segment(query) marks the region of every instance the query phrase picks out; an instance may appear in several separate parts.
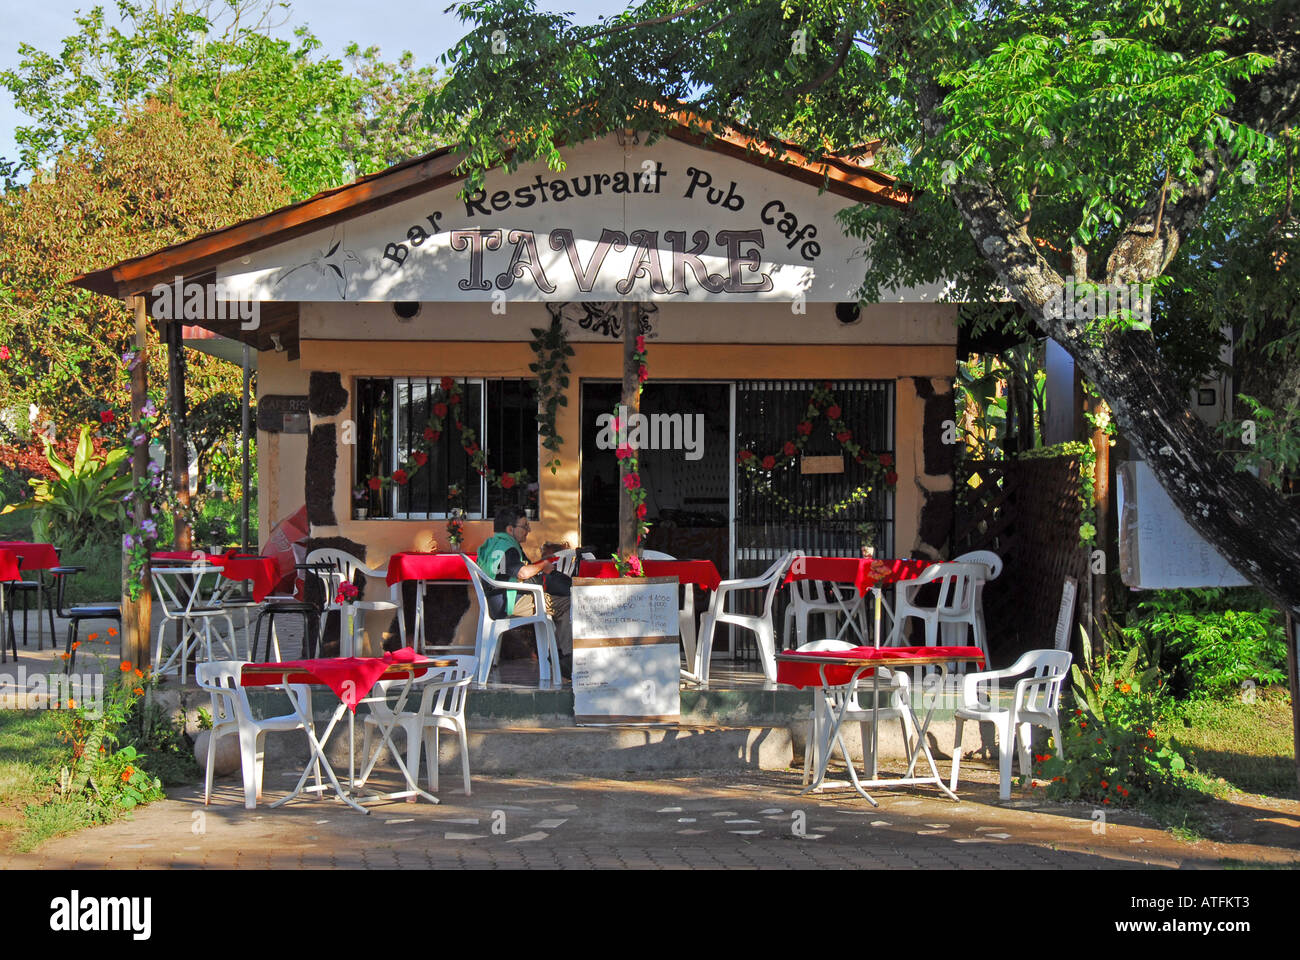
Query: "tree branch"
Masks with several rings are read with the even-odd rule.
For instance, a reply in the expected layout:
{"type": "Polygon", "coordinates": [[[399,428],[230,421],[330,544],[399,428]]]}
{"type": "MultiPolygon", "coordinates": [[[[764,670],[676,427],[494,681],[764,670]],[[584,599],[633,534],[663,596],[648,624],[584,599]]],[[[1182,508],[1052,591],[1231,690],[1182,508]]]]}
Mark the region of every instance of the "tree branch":
{"type": "Polygon", "coordinates": [[[791,99],[818,89],[831,79],[840,69],[846,61],[856,30],[851,26],[846,26],[840,40],[835,59],[829,67],[819,77],[796,86],[788,93],[787,98],[791,99]]]}

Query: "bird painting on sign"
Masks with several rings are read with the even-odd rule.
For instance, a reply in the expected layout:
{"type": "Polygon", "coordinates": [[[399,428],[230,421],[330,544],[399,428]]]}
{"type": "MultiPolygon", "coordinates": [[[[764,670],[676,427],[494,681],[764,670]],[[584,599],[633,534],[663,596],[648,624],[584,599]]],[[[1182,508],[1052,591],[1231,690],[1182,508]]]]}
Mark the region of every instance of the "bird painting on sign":
{"type": "Polygon", "coordinates": [[[277,286],[294,273],[308,267],[313,268],[321,277],[334,282],[340,300],[346,300],[348,284],[352,267],[361,265],[361,260],[352,250],[343,248],[344,236],[337,226],[331,235],[330,244],[315,257],[302,264],[282,269],[278,274],[275,282],[277,286]]]}

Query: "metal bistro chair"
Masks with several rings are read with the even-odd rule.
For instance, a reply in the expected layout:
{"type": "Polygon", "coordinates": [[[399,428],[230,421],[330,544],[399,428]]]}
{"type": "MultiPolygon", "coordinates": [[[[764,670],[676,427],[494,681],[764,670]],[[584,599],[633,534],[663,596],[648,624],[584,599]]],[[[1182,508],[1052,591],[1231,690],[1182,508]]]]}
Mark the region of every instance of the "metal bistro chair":
{"type": "Polygon", "coordinates": [[[539,584],[533,584],[498,580],[488,577],[473,559],[463,554],[479,607],[478,627],[475,648],[477,663],[477,683],[485,684],[498,654],[501,633],[517,627],[532,626],[536,637],[539,671],[539,684],[558,682],[560,675],[559,656],[554,626],[547,612],[543,587],[539,584]],[[503,617],[495,620],[489,613],[486,592],[488,590],[512,590],[533,595],[535,612],[531,615],[503,617]]]}
{"type": "Polygon", "coordinates": [[[701,685],[707,685],[711,652],[717,627],[721,623],[731,624],[749,630],[756,635],[762,667],[766,681],[776,683],[775,642],[772,608],[782,577],[794,554],[790,552],[780,557],[760,576],[746,579],[723,580],[714,592],[708,609],[701,621],[700,633],[695,655],[694,676],[701,685]],[[727,598],[748,590],[764,590],[764,604],[761,615],[751,615],[726,611],[727,598]]]}
{"type": "MultiPolygon", "coordinates": [[[[392,724],[393,729],[401,729],[405,735],[407,752],[405,763],[413,781],[418,779],[422,745],[426,764],[429,792],[437,792],[439,785],[439,731],[445,729],[457,734],[465,796],[471,795],[470,771],[467,732],[464,717],[468,688],[475,676],[475,657],[459,657],[455,667],[432,670],[414,681],[413,693],[420,692],[419,707],[394,713],[387,700],[388,690],[403,685],[405,680],[379,681],[377,686],[385,698],[372,700],[364,725],[363,754],[367,759],[366,775],[371,770],[378,755],[387,745],[381,741],[371,753],[372,728],[392,724]]],[[[363,776],[357,784],[363,786],[367,777],[363,776]]]]}
{"type": "Polygon", "coordinates": [[[194,653],[197,665],[199,643],[203,645],[206,661],[214,660],[212,652],[213,634],[233,660],[238,658],[233,622],[229,613],[220,605],[203,596],[203,579],[207,576],[220,576],[219,568],[208,565],[191,566],[160,566],[152,571],[152,580],[163,618],[158,628],[153,659],[160,675],[175,670],[183,681],[190,653],[194,653]],[[175,624],[176,642],[169,657],[163,659],[164,636],[168,626],[175,624]],[[225,638],[216,628],[223,619],[228,631],[225,638]]]}

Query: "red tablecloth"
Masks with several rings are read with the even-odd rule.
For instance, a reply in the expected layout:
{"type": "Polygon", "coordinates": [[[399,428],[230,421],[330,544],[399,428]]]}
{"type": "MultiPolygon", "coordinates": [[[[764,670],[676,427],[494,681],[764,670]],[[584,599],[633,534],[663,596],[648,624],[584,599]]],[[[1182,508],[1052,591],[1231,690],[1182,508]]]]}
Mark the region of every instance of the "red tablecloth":
{"type": "MultiPolygon", "coordinates": [[[[391,556],[388,563],[388,571],[386,581],[389,586],[408,580],[436,581],[441,580],[469,580],[469,574],[462,557],[467,554],[455,553],[435,553],[401,552],[391,556]]],[[[474,554],[468,555],[473,560],[474,554]]]]}
{"type": "Polygon", "coordinates": [[[196,550],[192,551],[159,551],[151,554],[151,559],[157,561],[176,561],[197,564],[206,563],[220,569],[223,576],[231,580],[252,582],[254,600],[260,603],[270,594],[282,579],[276,558],[254,555],[212,554],[196,550]]]}
{"type": "MultiPolygon", "coordinates": [[[[360,658],[356,657],[300,660],[262,664],[246,664],[241,671],[240,684],[245,687],[279,685],[284,683],[327,685],[354,713],[357,704],[393,665],[415,664],[415,676],[423,675],[433,661],[417,655],[412,648],[407,647],[373,658],[360,658]]],[[[406,677],[405,670],[394,672],[394,677],[406,677]]]]}
{"type": "MultiPolygon", "coordinates": [[[[645,560],[641,563],[647,577],[675,577],[683,584],[693,584],[707,590],[715,590],[721,581],[720,575],[712,561],[704,560],[645,560]]],[[[618,576],[614,561],[584,561],[580,564],[578,575],[582,577],[603,578],[613,578],[618,576]]]]}
{"type": "MultiPolygon", "coordinates": [[[[922,646],[918,647],[858,647],[836,651],[798,652],[799,657],[813,657],[831,664],[838,660],[859,661],[863,660],[880,661],[882,666],[904,666],[913,661],[934,661],[956,659],[983,662],[984,656],[978,647],[962,646],[922,646]]],[[[821,666],[816,663],[790,661],[782,658],[790,653],[777,655],[777,679],[779,683],[801,688],[821,685],[821,666]]],[[[858,665],[830,666],[826,668],[827,685],[842,686],[851,682],[858,665]]],[[[870,677],[875,670],[869,669],[862,672],[861,677],[870,677]]]]}
{"type": "Polygon", "coordinates": [[[876,559],[807,556],[795,558],[782,583],[788,584],[797,580],[815,580],[839,583],[853,583],[861,596],[878,584],[890,584],[902,580],[914,579],[929,565],[931,561],[908,559],[876,559]],[[887,568],[883,576],[873,575],[873,568],[878,571],[887,568]]]}
{"type": "Polygon", "coordinates": [[[13,550],[0,549],[0,582],[15,581],[22,579],[17,562],[17,555],[13,550]]]}
{"type": "Polygon", "coordinates": [[[17,555],[22,557],[21,570],[38,570],[49,569],[60,565],[58,555],[53,546],[47,543],[39,543],[16,541],[0,541],[0,549],[13,551],[17,555]]]}

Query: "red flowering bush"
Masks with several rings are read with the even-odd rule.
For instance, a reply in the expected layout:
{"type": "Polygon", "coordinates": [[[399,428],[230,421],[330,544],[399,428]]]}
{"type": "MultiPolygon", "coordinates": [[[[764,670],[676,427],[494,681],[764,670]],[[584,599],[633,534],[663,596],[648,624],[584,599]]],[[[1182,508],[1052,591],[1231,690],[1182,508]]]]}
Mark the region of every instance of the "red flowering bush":
{"type": "Polygon", "coordinates": [[[399,469],[393,471],[392,476],[393,482],[399,485],[406,485],[408,478],[408,476],[405,470],[399,468],[399,469]]]}

